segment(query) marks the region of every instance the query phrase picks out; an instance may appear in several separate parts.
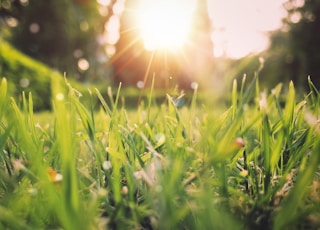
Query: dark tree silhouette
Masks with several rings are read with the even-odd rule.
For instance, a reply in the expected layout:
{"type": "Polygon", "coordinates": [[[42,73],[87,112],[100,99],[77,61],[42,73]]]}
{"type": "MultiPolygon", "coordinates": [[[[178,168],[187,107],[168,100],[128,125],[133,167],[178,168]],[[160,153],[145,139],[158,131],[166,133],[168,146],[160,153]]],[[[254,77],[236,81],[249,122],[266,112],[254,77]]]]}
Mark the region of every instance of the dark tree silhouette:
{"type": "Polygon", "coordinates": [[[287,16],[283,21],[283,28],[280,30],[273,33],[271,41],[270,53],[266,65],[266,72],[272,72],[272,75],[278,76],[276,80],[280,81],[287,80],[293,80],[296,85],[306,87],[307,85],[307,78],[310,74],[312,80],[318,88],[320,85],[320,71],[319,67],[320,59],[320,0],[305,0],[303,5],[303,1],[289,0],[284,5],[288,13],[287,16]]]}

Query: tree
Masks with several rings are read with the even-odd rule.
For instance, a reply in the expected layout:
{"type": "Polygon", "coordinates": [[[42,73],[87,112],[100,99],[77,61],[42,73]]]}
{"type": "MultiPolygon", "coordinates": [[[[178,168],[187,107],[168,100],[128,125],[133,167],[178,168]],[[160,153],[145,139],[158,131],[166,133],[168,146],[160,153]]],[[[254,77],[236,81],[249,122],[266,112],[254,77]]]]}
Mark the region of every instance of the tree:
{"type": "Polygon", "coordinates": [[[267,69],[276,69],[278,66],[278,71],[273,71],[274,73],[278,72],[279,79],[290,79],[294,81],[296,85],[306,86],[307,82],[306,77],[310,75],[312,80],[316,86],[320,87],[320,71],[319,67],[320,59],[320,9],[320,0],[289,0],[284,5],[288,13],[286,18],[283,21],[283,27],[280,31],[276,31],[272,36],[270,52],[270,61],[266,64],[267,69]],[[272,61],[277,67],[271,65],[272,61]],[[279,61],[275,61],[276,58],[279,61]]]}
{"type": "MultiPolygon", "coordinates": [[[[110,16],[110,14],[102,15],[98,13],[98,4],[96,1],[82,0],[48,0],[44,1],[32,0],[27,0],[23,1],[19,0],[4,0],[1,5],[0,11],[0,15],[3,19],[10,18],[17,20],[17,25],[11,27],[11,34],[7,39],[16,47],[21,51],[30,56],[45,63],[54,68],[67,73],[68,76],[78,75],[84,77],[93,77],[96,70],[93,66],[96,61],[101,57],[104,44],[100,44],[97,40],[97,37],[104,32],[104,25],[110,16]]],[[[109,8],[113,7],[111,2],[109,8]]]]}

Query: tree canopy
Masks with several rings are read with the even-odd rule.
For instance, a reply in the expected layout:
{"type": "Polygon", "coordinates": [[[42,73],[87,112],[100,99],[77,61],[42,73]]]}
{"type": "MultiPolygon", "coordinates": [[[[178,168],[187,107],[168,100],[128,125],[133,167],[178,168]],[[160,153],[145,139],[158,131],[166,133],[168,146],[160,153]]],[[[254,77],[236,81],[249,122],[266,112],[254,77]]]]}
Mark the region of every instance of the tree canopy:
{"type": "Polygon", "coordinates": [[[320,87],[320,71],[319,67],[320,59],[320,0],[307,0],[303,1],[295,0],[289,0],[283,5],[287,11],[287,15],[283,20],[283,26],[280,30],[273,33],[271,37],[271,46],[269,52],[267,65],[266,66],[268,72],[273,68],[272,74],[277,75],[277,79],[278,81],[286,79],[288,80],[292,80],[298,85],[305,86],[307,83],[307,78],[309,75],[316,86],[320,87]]]}
{"type": "Polygon", "coordinates": [[[70,0],[48,0],[44,1],[32,0],[15,0],[11,1],[1,1],[0,6],[0,17],[11,27],[10,34],[7,38],[13,45],[26,54],[47,64],[52,67],[68,74],[85,77],[88,72],[92,76],[97,69],[94,68],[95,62],[101,60],[105,61],[102,43],[99,43],[98,38],[104,31],[104,24],[110,15],[108,11],[105,15],[100,14],[98,10],[98,4],[96,1],[78,0],[68,1],[70,0]],[[14,22],[10,24],[10,20],[14,22]]]}

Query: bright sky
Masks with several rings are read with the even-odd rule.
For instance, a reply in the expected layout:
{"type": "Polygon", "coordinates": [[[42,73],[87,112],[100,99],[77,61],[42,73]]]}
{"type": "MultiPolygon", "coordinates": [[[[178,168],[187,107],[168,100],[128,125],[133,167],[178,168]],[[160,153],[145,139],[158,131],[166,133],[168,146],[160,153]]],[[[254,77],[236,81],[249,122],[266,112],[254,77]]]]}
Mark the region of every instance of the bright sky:
{"type": "Polygon", "coordinates": [[[209,13],[216,31],[213,34],[213,38],[215,45],[215,56],[221,56],[224,52],[228,57],[238,58],[246,55],[252,52],[259,52],[268,47],[268,38],[265,32],[278,29],[281,25],[281,18],[285,15],[285,11],[282,6],[285,0],[207,0],[209,13]]]}

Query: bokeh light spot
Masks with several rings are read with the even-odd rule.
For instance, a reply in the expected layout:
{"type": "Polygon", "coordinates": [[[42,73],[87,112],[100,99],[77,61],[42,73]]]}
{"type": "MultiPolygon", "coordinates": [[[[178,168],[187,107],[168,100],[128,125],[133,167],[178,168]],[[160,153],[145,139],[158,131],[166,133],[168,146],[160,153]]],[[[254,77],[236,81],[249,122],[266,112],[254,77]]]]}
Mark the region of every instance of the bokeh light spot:
{"type": "Polygon", "coordinates": [[[108,57],[112,57],[116,52],[116,47],[113,45],[107,45],[105,49],[105,51],[108,57]]]}
{"type": "Polygon", "coordinates": [[[19,83],[22,88],[27,88],[30,84],[30,83],[29,79],[25,78],[20,79],[20,82],[19,83]]]}
{"type": "Polygon", "coordinates": [[[81,21],[80,23],[80,27],[81,31],[86,32],[89,30],[89,25],[87,21],[81,21]]]}
{"type": "Polygon", "coordinates": [[[108,6],[110,4],[111,0],[97,0],[98,3],[104,6],[108,6]]]}
{"type": "Polygon", "coordinates": [[[143,81],[138,81],[136,85],[137,85],[137,88],[142,89],[143,89],[145,85],[143,81]]]}
{"type": "Polygon", "coordinates": [[[122,0],[123,1],[118,1],[114,4],[113,9],[113,13],[116,15],[121,15],[121,14],[123,11],[125,7],[125,2],[122,0]]]}
{"type": "Polygon", "coordinates": [[[302,18],[302,16],[300,12],[295,12],[291,15],[290,16],[290,21],[293,23],[298,23],[302,18]]]}
{"type": "Polygon", "coordinates": [[[83,51],[80,49],[75,49],[73,53],[73,56],[76,58],[81,58],[83,55],[83,51]]]}
{"type": "Polygon", "coordinates": [[[61,101],[65,100],[64,99],[64,94],[62,93],[58,93],[56,96],[56,100],[61,101]]]}
{"type": "Polygon", "coordinates": [[[29,4],[29,0],[20,0],[21,5],[26,6],[29,4]]]}
{"type": "Polygon", "coordinates": [[[78,61],[78,66],[79,70],[84,71],[88,70],[90,66],[89,62],[84,58],[80,58],[78,61]]]}
{"type": "Polygon", "coordinates": [[[37,23],[31,23],[29,27],[29,31],[34,34],[38,33],[40,30],[40,25],[37,23]]]}
{"type": "Polygon", "coordinates": [[[193,90],[194,90],[198,89],[199,85],[197,82],[192,82],[190,86],[193,90]]]}
{"type": "Polygon", "coordinates": [[[8,26],[10,27],[14,27],[18,26],[18,22],[19,23],[17,19],[13,17],[8,17],[5,19],[8,26]]]}

